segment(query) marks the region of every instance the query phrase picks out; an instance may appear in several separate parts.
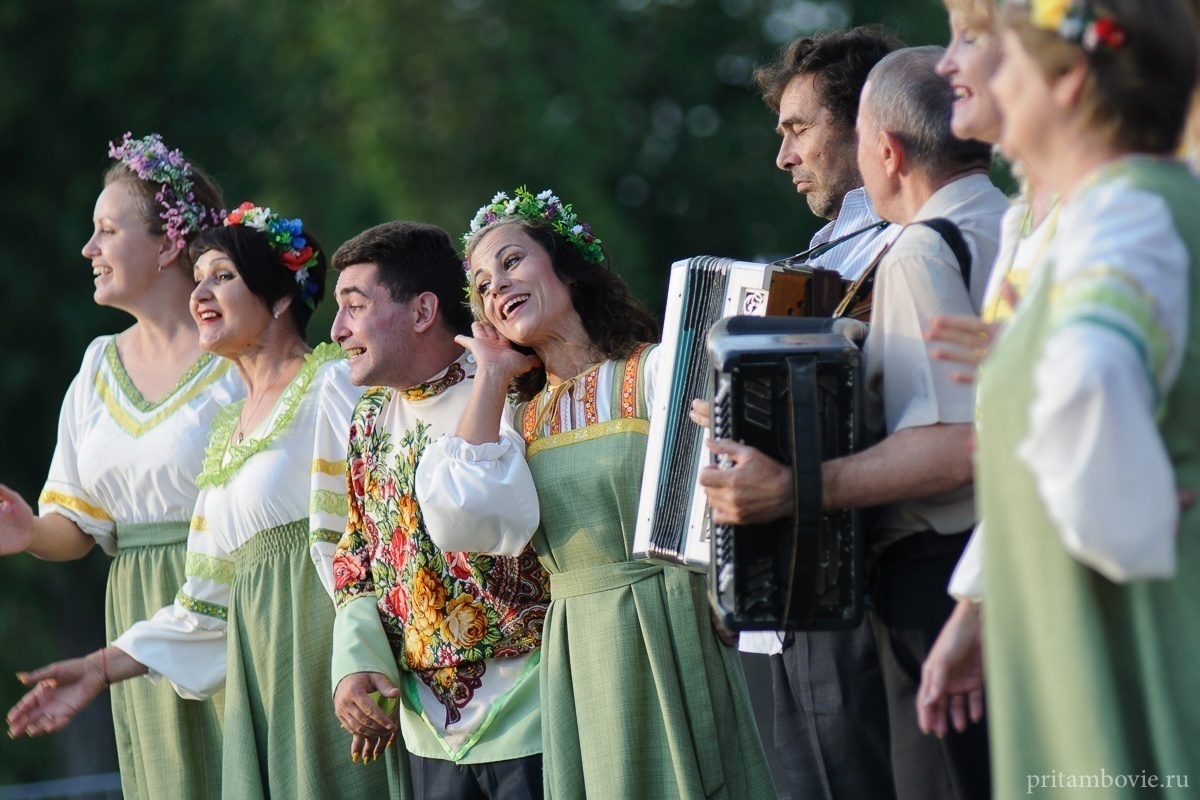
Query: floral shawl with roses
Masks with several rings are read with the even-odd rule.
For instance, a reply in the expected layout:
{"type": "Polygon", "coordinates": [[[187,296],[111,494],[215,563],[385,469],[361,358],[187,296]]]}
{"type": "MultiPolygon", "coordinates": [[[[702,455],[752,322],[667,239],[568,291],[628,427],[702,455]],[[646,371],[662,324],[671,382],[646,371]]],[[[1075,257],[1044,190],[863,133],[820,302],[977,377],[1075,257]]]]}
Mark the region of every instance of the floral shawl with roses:
{"type": "MultiPolygon", "coordinates": [[[[481,684],[487,659],[521,656],[539,647],[549,594],[548,579],[531,547],[518,557],[443,552],[428,538],[415,497],[415,475],[419,461],[430,440],[429,425],[418,420],[412,429],[392,434],[378,423],[395,390],[381,386],[368,391],[359,402],[352,418],[348,451],[349,515],[347,529],[334,557],[335,597],[338,607],[366,593],[377,594],[379,614],[398,664],[420,677],[446,709],[446,728],[461,718],[461,712],[481,684]]],[[[416,401],[439,393],[465,377],[452,369],[445,379],[405,392],[406,399],[416,401]]]]}

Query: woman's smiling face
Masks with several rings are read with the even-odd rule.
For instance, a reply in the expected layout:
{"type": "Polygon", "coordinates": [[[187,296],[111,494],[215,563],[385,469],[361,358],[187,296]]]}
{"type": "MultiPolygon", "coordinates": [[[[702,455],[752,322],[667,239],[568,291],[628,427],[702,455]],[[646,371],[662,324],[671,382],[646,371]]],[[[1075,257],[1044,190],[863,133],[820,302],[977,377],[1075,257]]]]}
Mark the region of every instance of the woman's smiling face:
{"type": "Polygon", "coordinates": [[[1001,121],[1000,110],[989,87],[989,82],[1001,58],[1000,42],[994,30],[980,30],[967,22],[959,12],[950,12],[950,22],[952,37],[944,55],[937,65],[937,71],[949,81],[955,96],[951,122],[952,131],[957,138],[995,143],[999,137],[1001,121]]]}
{"type": "Polygon", "coordinates": [[[535,347],[556,333],[567,329],[573,317],[577,318],[569,290],[556,273],[546,250],[518,224],[500,224],[491,230],[483,232],[472,250],[470,266],[472,284],[480,299],[485,317],[501,335],[515,343],[535,347]]]}

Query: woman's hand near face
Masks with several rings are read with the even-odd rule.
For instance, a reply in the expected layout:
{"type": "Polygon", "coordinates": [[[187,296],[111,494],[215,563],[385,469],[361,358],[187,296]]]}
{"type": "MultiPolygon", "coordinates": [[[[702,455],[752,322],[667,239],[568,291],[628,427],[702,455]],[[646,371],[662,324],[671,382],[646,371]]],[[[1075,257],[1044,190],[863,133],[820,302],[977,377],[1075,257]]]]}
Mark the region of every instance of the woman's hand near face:
{"type": "Polygon", "coordinates": [[[498,442],[500,437],[500,425],[509,384],[516,377],[540,365],[538,358],[518,351],[488,323],[475,321],[472,325],[473,337],[459,336],[455,340],[472,353],[476,362],[476,372],[470,399],[456,430],[456,435],[468,443],[478,445],[498,442]]]}
{"type": "Polygon", "coordinates": [[[501,335],[489,322],[473,322],[472,327],[472,337],[458,335],[455,340],[474,355],[478,374],[487,373],[497,379],[503,379],[506,387],[512,379],[540,365],[540,361],[536,357],[522,353],[514,349],[512,343],[501,335]]]}

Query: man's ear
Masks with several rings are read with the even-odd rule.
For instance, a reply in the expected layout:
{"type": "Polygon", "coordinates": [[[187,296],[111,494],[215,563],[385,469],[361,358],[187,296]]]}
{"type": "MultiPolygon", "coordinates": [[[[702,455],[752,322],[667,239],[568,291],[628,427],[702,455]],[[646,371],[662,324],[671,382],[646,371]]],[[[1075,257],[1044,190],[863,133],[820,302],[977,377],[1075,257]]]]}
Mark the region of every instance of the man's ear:
{"type": "Polygon", "coordinates": [[[413,314],[413,328],[416,333],[423,333],[430,329],[437,321],[437,317],[440,306],[437,296],[431,292],[423,292],[410,301],[410,308],[413,314]]]}
{"type": "Polygon", "coordinates": [[[882,153],[882,161],[886,175],[891,179],[901,175],[906,168],[906,156],[900,139],[893,132],[881,130],[879,134],[882,153]]]}

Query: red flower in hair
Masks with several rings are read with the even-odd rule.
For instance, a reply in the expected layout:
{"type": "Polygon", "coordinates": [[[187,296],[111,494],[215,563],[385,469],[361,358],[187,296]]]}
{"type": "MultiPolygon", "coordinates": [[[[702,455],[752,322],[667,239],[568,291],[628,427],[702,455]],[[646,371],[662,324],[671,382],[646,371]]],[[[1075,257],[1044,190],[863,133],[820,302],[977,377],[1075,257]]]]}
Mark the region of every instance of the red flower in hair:
{"type": "Polygon", "coordinates": [[[1120,48],[1126,42],[1126,34],[1122,27],[1111,18],[1105,17],[1096,20],[1094,24],[1095,34],[1100,43],[1112,49],[1120,48]]]}
{"type": "Polygon", "coordinates": [[[227,218],[227,224],[236,225],[241,224],[244,212],[254,208],[254,204],[248,201],[247,201],[230,213],[227,218]]]}
{"type": "Polygon", "coordinates": [[[280,255],[280,261],[284,266],[293,271],[297,271],[304,267],[307,262],[312,258],[314,252],[311,246],[306,245],[305,247],[299,250],[289,250],[280,255]]]}

